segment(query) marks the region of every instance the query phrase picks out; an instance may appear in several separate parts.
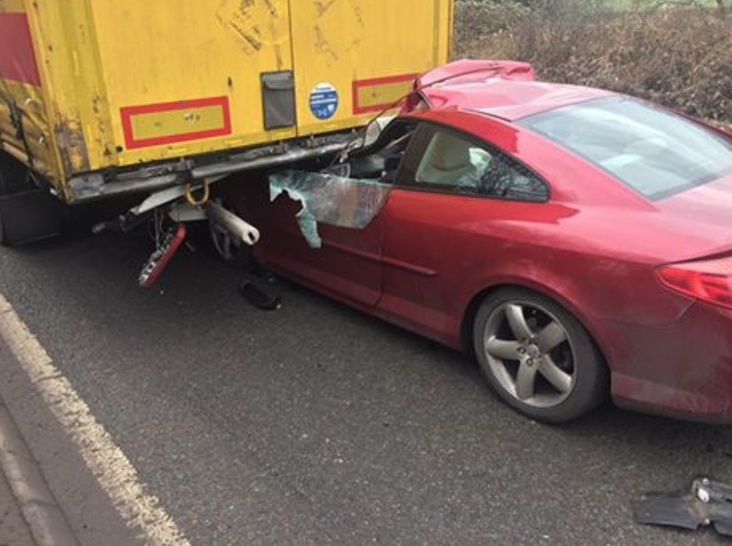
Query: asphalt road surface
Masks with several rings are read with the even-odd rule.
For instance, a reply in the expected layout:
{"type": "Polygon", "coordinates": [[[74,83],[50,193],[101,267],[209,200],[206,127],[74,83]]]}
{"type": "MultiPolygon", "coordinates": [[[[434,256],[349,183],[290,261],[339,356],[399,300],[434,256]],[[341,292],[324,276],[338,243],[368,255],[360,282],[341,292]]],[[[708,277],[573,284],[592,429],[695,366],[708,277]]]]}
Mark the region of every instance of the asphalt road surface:
{"type": "MultiPolygon", "coordinates": [[[[732,482],[732,429],[671,421],[604,408],[578,423],[563,427],[542,426],[517,415],[492,396],[472,359],[378,321],[298,287],[288,288],[282,310],[266,314],[249,306],[236,292],[241,273],[217,262],[204,251],[181,251],[155,291],[138,290],[135,278],[150,249],[146,233],[89,235],[87,222],[81,220],[66,238],[19,250],[0,250],[0,289],[137,470],[142,481],[194,546],[243,545],[542,545],[683,545],[724,543],[711,530],[694,533],[638,526],[631,520],[630,501],[645,491],[683,488],[700,473],[732,482]]],[[[109,546],[142,543],[125,525],[48,412],[34,396],[0,342],[1,391],[83,543],[109,546]]]]}

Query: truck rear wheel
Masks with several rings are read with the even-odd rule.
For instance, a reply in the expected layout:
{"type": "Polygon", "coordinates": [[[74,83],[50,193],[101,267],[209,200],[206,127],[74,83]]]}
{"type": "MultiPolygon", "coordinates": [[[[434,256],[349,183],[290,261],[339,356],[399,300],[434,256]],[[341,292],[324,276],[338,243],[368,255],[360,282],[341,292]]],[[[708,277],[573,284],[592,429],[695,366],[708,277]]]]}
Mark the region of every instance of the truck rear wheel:
{"type": "Polygon", "coordinates": [[[51,195],[47,189],[37,187],[29,176],[27,167],[0,151],[0,243],[4,246],[17,246],[34,242],[59,235],[61,231],[61,203],[51,195]]]}

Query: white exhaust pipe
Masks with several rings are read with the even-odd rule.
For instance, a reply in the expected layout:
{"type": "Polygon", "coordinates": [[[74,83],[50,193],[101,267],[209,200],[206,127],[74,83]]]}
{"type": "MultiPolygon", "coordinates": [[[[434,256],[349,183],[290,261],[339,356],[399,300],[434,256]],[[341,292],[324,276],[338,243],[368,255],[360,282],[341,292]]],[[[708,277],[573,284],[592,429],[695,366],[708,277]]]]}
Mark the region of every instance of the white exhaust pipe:
{"type": "Polygon", "coordinates": [[[219,204],[210,200],[206,206],[206,213],[209,219],[217,224],[227,231],[237,240],[239,240],[249,246],[255,245],[260,239],[260,233],[256,228],[245,221],[219,204]]]}

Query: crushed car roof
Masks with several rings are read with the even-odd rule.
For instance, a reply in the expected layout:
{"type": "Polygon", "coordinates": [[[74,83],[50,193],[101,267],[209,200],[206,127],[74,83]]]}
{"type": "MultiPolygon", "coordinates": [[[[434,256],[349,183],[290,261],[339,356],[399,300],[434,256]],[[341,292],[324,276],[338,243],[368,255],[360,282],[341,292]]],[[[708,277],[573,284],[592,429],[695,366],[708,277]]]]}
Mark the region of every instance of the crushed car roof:
{"type": "Polygon", "coordinates": [[[598,89],[535,81],[533,70],[529,64],[506,61],[459,61],[445,66],[422,77],[419,83],[423,86],[421,93],[432,109],[444,109],[455,108],[475,111],[513,121],[532,115],[572,104],[615,95],[611,92],[598,89]]]}

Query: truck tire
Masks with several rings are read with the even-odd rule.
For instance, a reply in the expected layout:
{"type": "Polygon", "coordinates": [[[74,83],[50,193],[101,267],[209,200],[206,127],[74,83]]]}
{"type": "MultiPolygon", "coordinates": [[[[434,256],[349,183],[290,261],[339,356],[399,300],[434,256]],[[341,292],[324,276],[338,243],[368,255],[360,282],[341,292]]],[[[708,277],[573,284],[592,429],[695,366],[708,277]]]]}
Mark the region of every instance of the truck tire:
{"type": "Polygon", "coordinates": [[[36,187],[29,177],[27,167],[0,151],[0,244],[4,246],[18,246],[57,236],[61,231],[61,203],[45,188],[36,187]]]}

